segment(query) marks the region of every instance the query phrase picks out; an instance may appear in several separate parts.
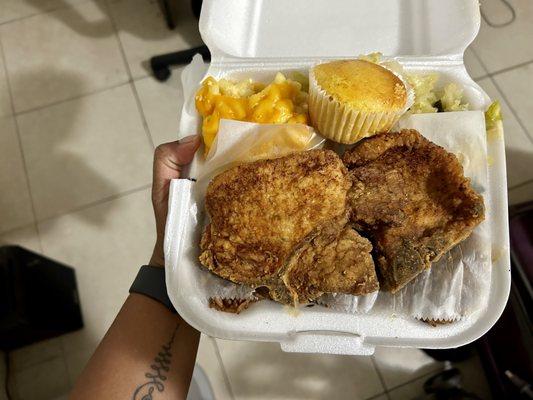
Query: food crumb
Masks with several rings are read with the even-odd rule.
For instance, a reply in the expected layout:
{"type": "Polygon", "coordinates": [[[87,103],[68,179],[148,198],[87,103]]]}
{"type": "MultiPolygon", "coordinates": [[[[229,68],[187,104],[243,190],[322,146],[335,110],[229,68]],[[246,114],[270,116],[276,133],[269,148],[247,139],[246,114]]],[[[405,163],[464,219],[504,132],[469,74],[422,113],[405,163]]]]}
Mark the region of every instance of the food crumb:
{"type": "Polygon", "coordinates": [[[433,327],[436,327],[440,325],[450,324],[456,321],[439,320],[425,319],[421,319],[421,321],[426,323],[433,327]]]}
{"type": "Polygon", "coordinates": [[[246,299],[229,299],[217,297],[210,297],[209,300],[209,307],[219,311],[238,314],[242,311],[246,309],[252,304],[260,300],[256,298],[246,299]]]}

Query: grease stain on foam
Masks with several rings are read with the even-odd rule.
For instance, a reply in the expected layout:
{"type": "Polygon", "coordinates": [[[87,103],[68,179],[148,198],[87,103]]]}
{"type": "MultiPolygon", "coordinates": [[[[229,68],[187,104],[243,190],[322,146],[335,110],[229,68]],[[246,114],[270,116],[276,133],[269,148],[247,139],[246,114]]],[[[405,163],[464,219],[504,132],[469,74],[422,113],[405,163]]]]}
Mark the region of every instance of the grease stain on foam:
{"type": "Polygon", "coordinates": [[[293,317],[297,317],[299,316],[301,312],[299,308],[294,307],[286,305],[284,305],[283,308],[285,312],[289,315],[293,317]]]}
{"type": "Polygon", "coordinates": [[[498,262],[500,258],[504,255],[506,249],[503,247],[495,247],[493,246],[491,253],[492,262],[494,263],[498,262]]]}
{"type": "Polygon", "coordinates": [[[501,140],[503,137],[503,126],[502,121],[498,121],[495,126],[491,129],[487,129],[487,141],[490,142],[495,141],[499,139],[501,140]]]}

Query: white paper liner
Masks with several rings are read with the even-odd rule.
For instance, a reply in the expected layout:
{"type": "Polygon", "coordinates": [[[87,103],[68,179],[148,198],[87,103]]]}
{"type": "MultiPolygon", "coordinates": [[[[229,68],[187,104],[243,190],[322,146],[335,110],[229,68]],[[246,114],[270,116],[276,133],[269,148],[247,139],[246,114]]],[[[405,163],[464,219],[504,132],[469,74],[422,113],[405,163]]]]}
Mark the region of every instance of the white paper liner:
{"type": "Polygon", "coordinates": [[[295,151],[318,148],[322,146],[325,140],[315,132],[312,127],[301,124],[262,124],[222,119],[219,125],[219,130],[212,147],[207,157],[203,168],[197,175],[197,185],[195,189],[195,197],[199,203],[203,203],[207,186],[213,177],[219,173],[239,163],[253,161],[264,158],[274,158],[283,156],[295,151]],[[294,139],[287,140],[281,139],[288,136],[294,139]]]}
{"type": "Polygon", "coordinates": [[[486,303],[488,293],[490,289],[490,242],[488,238],[488,225],[484,222],[467,240],[455,247],[429,269],[419,275],[409,284],[394,295],[386,292],[380,292],[375,305],[376,309],[384,308],[398,314],[406,314],[419,319],[454,321],[481,309],[486,303]]]}
{"type": "Polygon", "coordinates": [[[351,313],[366,313],[372,309],[378,297],[379,292],[378,291],[366,295],[358,296],[343,294],[325,294],[316,300],[317,304],[325,306],[335,310],[348,312],[351,313]]]}
{"type": "Polygon", "coordinates": [[[254,294],[254,289],[245,285],[236,284],[230,281],[223,279],[204,269],[202,269],[202,273],[200,275],[200,285],[205,288],[206,300],[211,298],[232,299],[250,299],[255,298],[254,294]]]}

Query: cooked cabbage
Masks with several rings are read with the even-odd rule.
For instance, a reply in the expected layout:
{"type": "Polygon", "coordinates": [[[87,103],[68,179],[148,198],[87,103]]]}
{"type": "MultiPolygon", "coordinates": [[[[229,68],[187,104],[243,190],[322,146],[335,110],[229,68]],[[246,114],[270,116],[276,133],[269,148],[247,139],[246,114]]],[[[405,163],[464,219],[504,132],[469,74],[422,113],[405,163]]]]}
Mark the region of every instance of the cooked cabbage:
{"type": "Polygon", "coordinates": [[[434,105],[438,100],[434,88],[439,76],[436,72],[430,74],[405,74],[406,79],[413,89],[415,96],[414,105],[410,108],[410,112],[415,113],[433,113],[439,111],[434,105]]]}
{"type": "Polygon", "coordinates": [[[376,64],[380,64],[382,57],[383,56],[381,52],[374,52],[364,55],[359,55],[358,59],[368,61],[376,64]]]}
{"type": "Polygon", "coordinates": [[[368,54],[359,56],[358,59],[368,61],[382,66],[390,70],[399,76],[403,79],[403,75],[405,74],[403,67],[399,62],[394,59],[384,59],[382,53],[378,52],[368,54]]]}
{"type": "Polygon", "coordinates": [[[297,82],[300,83],[302,91],[307,92],[309,91],[309,80],[308,75],[305,75],[300,72],[296,71],[292,73],[291,78],[292,80],[297,82]]]}
{"type": "Polygon", "coordinates": [[[488,130],[490,130],[496,127],[497,123],[502,120],[501,107],[499,101],[494,101],[488,108],[485,112],[485,116],[486,128],[488,130]]]}
{"type": "Polygon", "coordinates": [[[442,90],[436,90],[435,86],[439,78],[439,73],[420,74],[414,73],[406,73],[401,64],[393,59],[383,59],[383,55],[378,52],[365,55],[360,55],[358,59],[369,61],[384,66],[398,75],[409,83],[414,93],[414,103],[409,111],[412,113],[433,113],[441,111],[464,111],[469,109],[469,103],[463,103],[463,89],[458,85],[454,83],[450,83],[444,86],[442,90]]]}
{"type": "Polygon", "coordinates": [[[444,86],[440,99],[441,104],[443,111],[463,111],[468,110],[470,104],[466,103],[462,103],[463,89],[458,85],[454,83],[450,83],[444,86]]]}

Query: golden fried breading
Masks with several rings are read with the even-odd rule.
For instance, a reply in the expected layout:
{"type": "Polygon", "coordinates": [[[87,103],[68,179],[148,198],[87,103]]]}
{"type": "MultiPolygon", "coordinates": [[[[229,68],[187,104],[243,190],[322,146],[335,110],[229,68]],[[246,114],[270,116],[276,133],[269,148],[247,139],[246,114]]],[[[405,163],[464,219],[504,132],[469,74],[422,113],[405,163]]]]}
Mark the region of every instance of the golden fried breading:
{"type": "Polygon", "coordinates": [[[374,263],[370,253],[372,249],[370,241],[362,237],[350,226],[346,225],[347,219],[343,217],[324,225],[318,234],[314,236],[299,249],[295,253],[291,258],[283,275],[283,281],[295,302],[303,303],[314,300],[325,293],[342,293],[354,295],[360,295],[373,292],[379,289],[374,263]]]}
{"type": "Polygon", "coordinates": [[[312,150],[272,160],[264,160],[236,166],[218,175],[209,184],[206,195],[206,209],[211,219],[211,224],[202,241],[202,263],[222,277],[241,283],[253,284],[278,272],[288,256],[299,243],[316,228],[324,223],[337,217],[345,212],[347,191],[351,185],[346,169],[337,155],[333,151],[312,150]]]}
{"type": "Polygon", "coordinates": [[[472,231],[484,218],[483,198],[472,189],[469,180],[464,177],[462,166],[454,155],[426,139],[415,130],[404,130],[400,132],[383,134],[364,140],[343,155],[343,159],[353,181],[348,200],[352,211],[352,220],[358,230],[366,232],[372,242],[382,289],[396,292],[455,245],[469,236],[472,231]]]}
{"type": "MultiPolygon", "coordinates": [[[[247,284],[255,287],[266,286],[274,300],[291,304],[297,301],[296,294],[304,291],[299,282],[299,289],[288,289],[284,276],[290,263],[296,268],[292,280],[301,281],[304,265],[313,268],[315,263],[307,260],[305,249],[314,246],[313,237],[323,249],[317,249],[317,258],[344,265],[342,270],[350,271],[349,279],[353,274],[349,267],[358,269],[359,265],[345,265],[349,259],[356,263],[363,257],[357,257],[343,248],[349,240],[358,245],[352,233],[342,232],[347,221],[346,212],[347,192],[351,185],[347,171],[339,157],[330,150],[311,150],[276,159],[259,161],[238,166],[228,170],[215,177],[208,187],[206,197],[206,208],[212,220],[202,236],[200,262],[217,275],[235,282],[247,284]],[[333,249],[338,249],[341,254],[333,255],[333,249]]],[[[337,288],[333,280],[338,280],[338,274],[329,271],[332,280],[329,284],[321,283],[317,289],[310,288],[312,295],[303,295],[299,300],[307,301],[317,293],[337,288]]],[[[355,281],[351,284],[343,282],[339,288],[354,291],[355,281]]],[[[366,246],[365,253],[369,258],[370,249],[366,246]]],[[[316,264],[326,272],[320,261],[316,264]]],[[[317,283],[316,278],[310,278],[310,282],[317,283]]],[[[336,264],[330,267],[337,268],[336,264]]]]}

